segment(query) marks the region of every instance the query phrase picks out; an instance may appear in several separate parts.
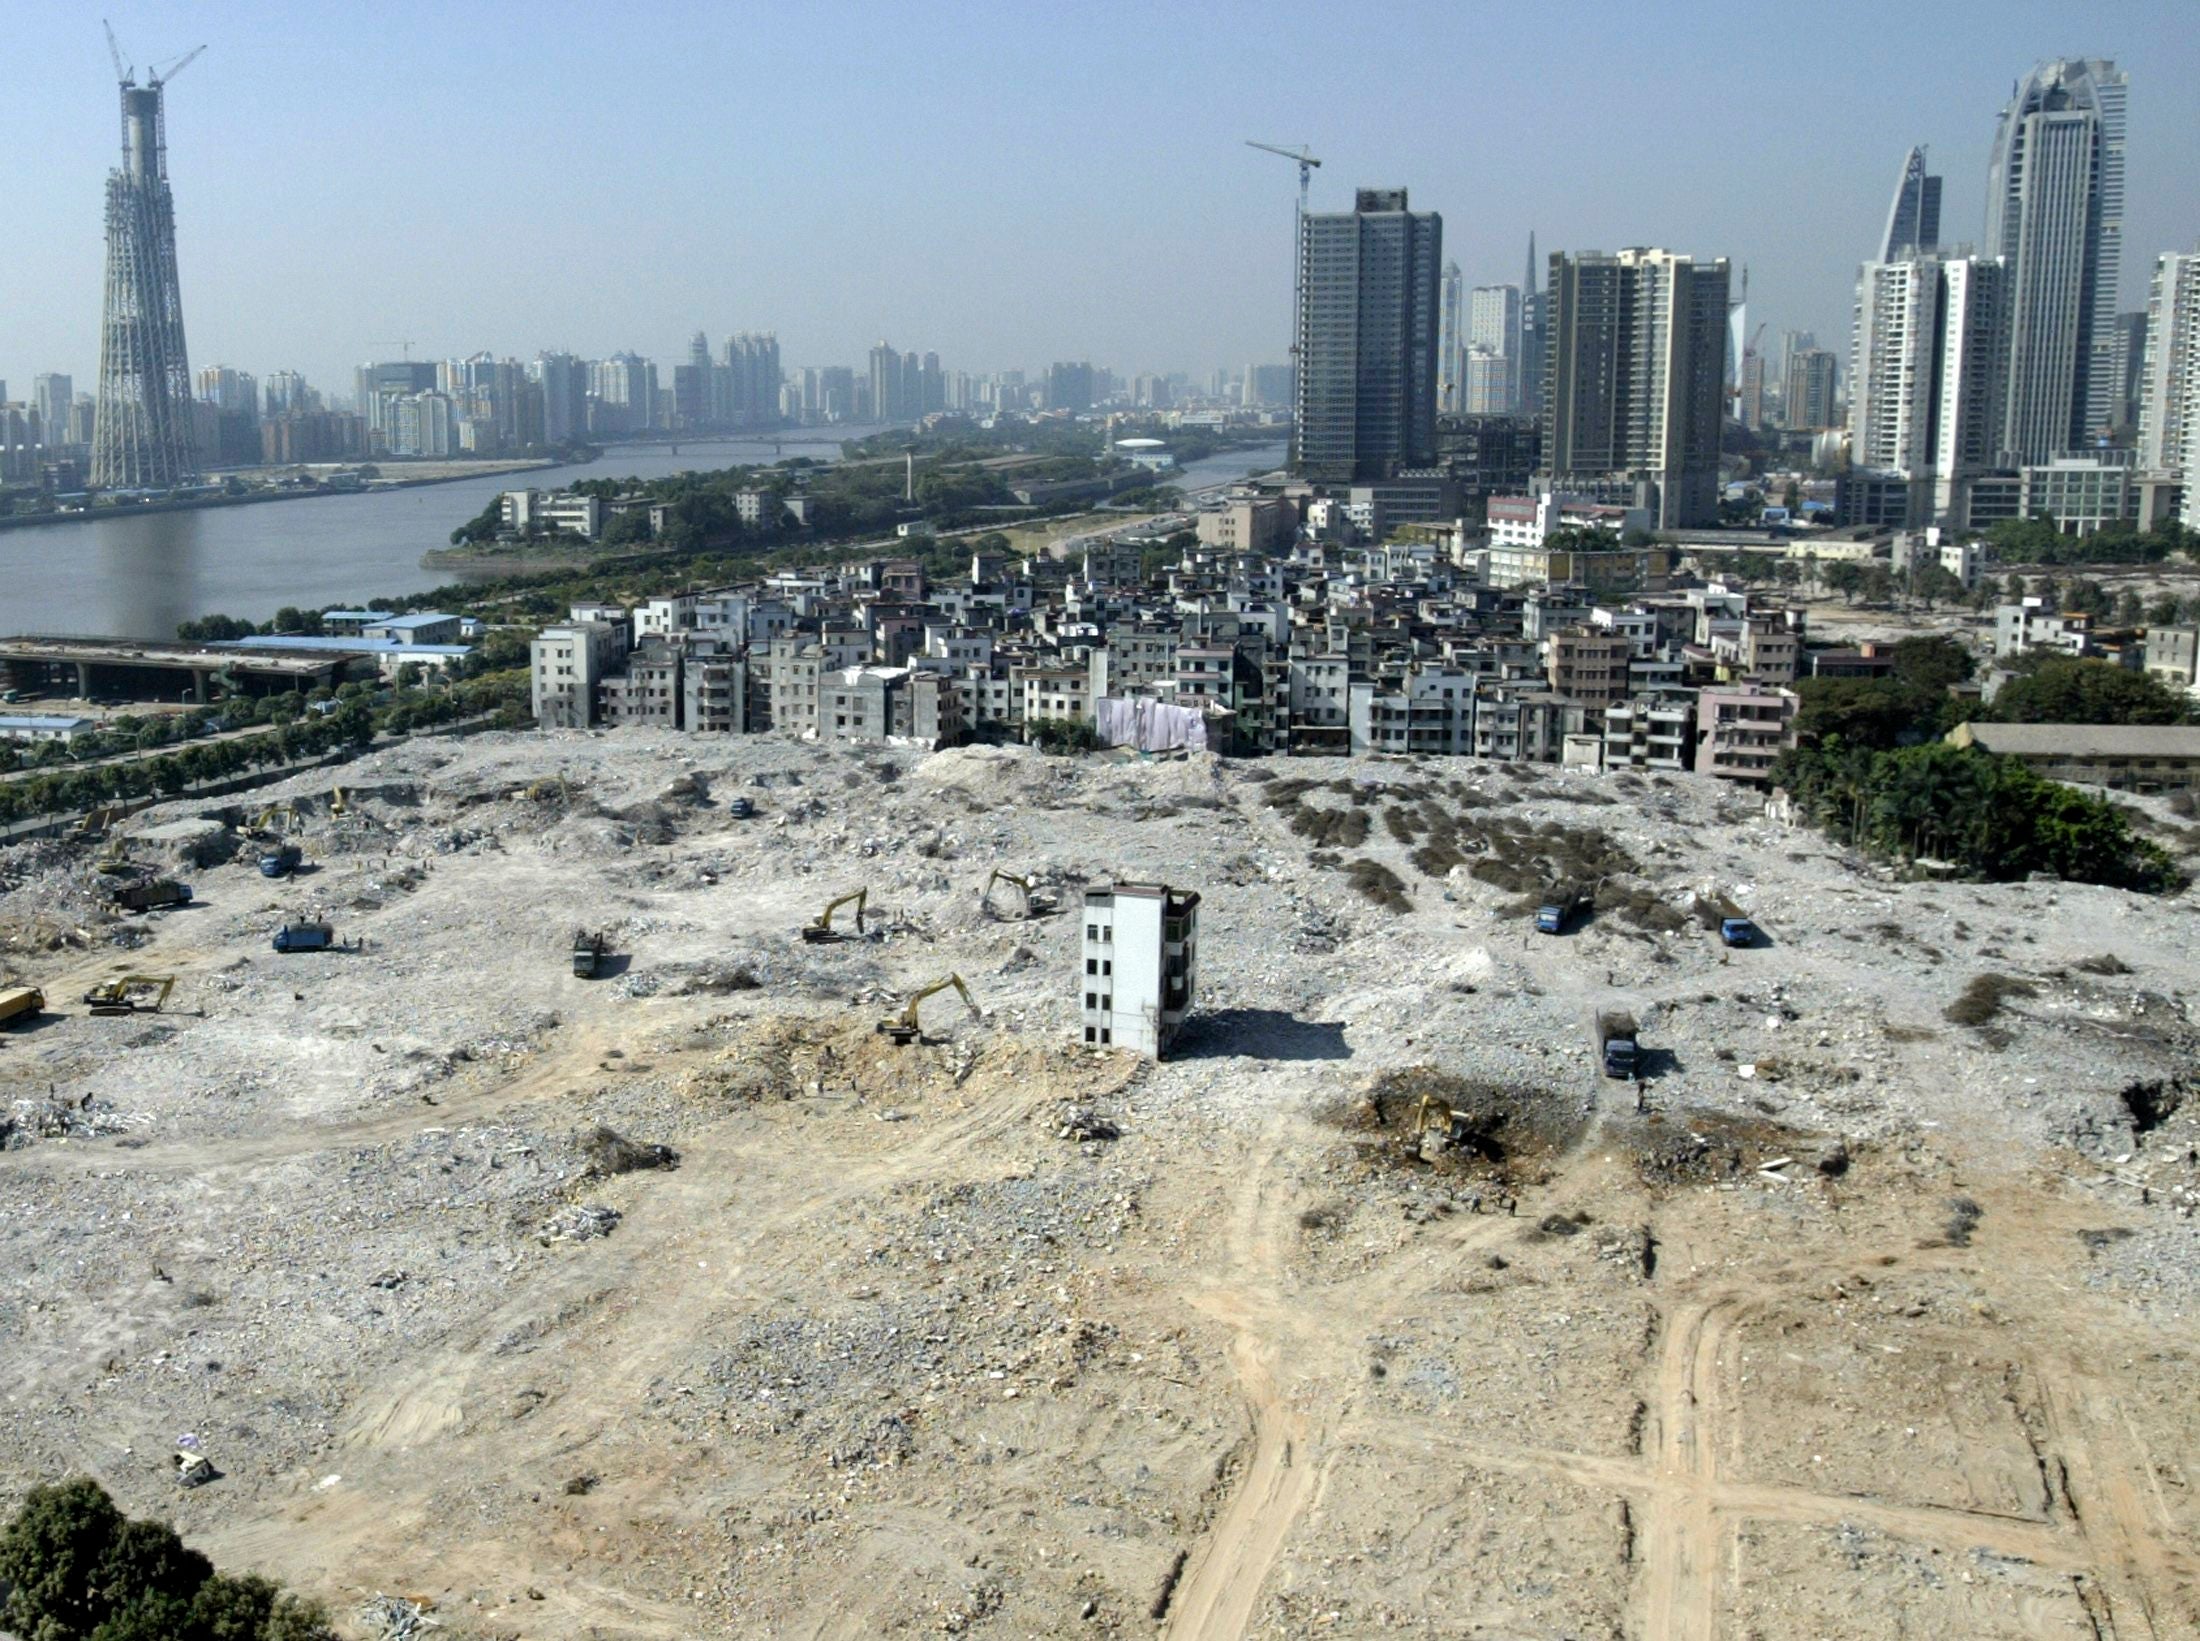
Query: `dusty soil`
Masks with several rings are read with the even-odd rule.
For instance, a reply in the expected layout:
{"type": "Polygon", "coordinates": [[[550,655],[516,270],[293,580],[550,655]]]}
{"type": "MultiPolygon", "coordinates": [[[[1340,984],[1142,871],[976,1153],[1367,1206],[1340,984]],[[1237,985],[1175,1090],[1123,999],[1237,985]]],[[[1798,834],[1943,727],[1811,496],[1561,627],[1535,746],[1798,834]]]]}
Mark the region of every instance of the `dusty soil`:
{"type": "MultiPolygon", "coordinates": [[[[270,883],[233,827],[166,829],[131,852],[194,883],[196,905],[143,919],[102,912],[90,847],[34,844],[0,854],[0,965],[47,988],[52,1017],[0,1035],[0,1498],[78,1468],[218,1558],[320,1592],[347,1614],[371,1591],[415,1597],[457,1636],[993,1636],[2176,1637],[2200,1634],[2196,1374],[2200,1102],[2189,1101],[2190,907],[2071,885],[1898,885],[1710,782],[1586,778],[1462,763],[1136,764],[576,733],[416,744],[347,770],[345,814],[301,782],[309,871],[270,883]],[[1201,1014],[1159,1067],[1077,1044],[1078,882],[1121,874],[1201,891],[1201,1014]],[[1615,888],[1572,934],[1538,937],[1519,908],[1522,871],[1616,867],[1615,888]],[[1641,1020],[1650,1076],[1641,1090],[1596,1074],[1583,1016],[1617,1002],[1641,1020]],[[119,971],[179,977],[162,1014],[92,1019],[78,996],[119,971]],[[1056,883],[1069,910],[1033,920],[977,892],[995,864],[1056,883]],[[918,985],[957,971],[982,1012],[936,996],[909,1048],[873,1029],[918,985]],[[1689,914],[1706,893],[1743,903],[1769,943],[1729,954],[1689,914]],[[830,897],[868,886],[863,936],[814,946],[795,933],[830,897]],[[267,933],[303,912],[330,916],[348,950],[278,956],[267,933]],[[1983,973],[2024,982],[1973,1026],[1943,1013],[1983,973]],[[607,930],[619,957],[593,982],[568,972],[575,926],[607,930]],[[186,1432],[222,1473],[189,1493],[166,1478],[186,1432]],[[1422,1091],[1458,1114],[1413,1131],[1422,1091]]],[[[140,835],[204,809],[182,804],[132,818],[140,835]]]]}

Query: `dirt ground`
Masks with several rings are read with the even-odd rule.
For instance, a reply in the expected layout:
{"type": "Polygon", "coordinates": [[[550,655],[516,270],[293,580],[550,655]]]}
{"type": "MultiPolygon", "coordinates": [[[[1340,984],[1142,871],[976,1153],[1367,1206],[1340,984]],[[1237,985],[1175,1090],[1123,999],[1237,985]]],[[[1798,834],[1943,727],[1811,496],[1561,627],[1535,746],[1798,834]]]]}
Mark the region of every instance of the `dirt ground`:
{"type": "Polygon", "coordinates": [[[193,906],[134,919],[101,910],[92,845],[37,843],[0,853],[0,965],[48,991],[49,1017],[0,1035],[0,1501],[79,1469],[217,1558],[324,1595],[348,1620],[374,1592],[416,1600],[454,1635],[544,1638],[920,1634],[1574,1638],[2181,1637],[2200,1635],[2198,1105],[2185,1101],[2195,970],[2188,905],[2072,885],[1901,885],[1714,782],[1589,777],[1448,761],[1111,761],[555,733],[417,743],[349,768],[343,805],[299,782],[307,871],[267,881],[229,813],[181,804],[132,818],[130,854],[191,881],[193,906]],[[1200,891],[1200,1012],[1160,1066],[1078,1043],[1079,883],[1121,875],[1200,891]],[[1592,858],[1612,871],[1597,913],[1563,937],[1535,935],[1518,881],[1592,858]],[[1641,1089],[1597,1075],[1583,1015],[1618,1003],[1640,1018],[1649,1074],[1641,1089]],[[80,993],[120,971],[178,976],[163,1013],[90,1018],[80,993]],[[874,1029],[917,986],[953,971],[979,1006],[934,996],[907,1048],[874,1029]],[[1692,911],[1710,893],[1743,903],[1768,940],[1729,953],[1692,911]],[[796,933],[833,895],[869,889],[861,936],[811,945],[796,933]],[[1065,912],[1026,920],[1014,890],[978,893],[995,864],[1054,884],[1065,912]],[[346,950],[277,955],[267,934],[304,913],[328,915],[346,950]],[[671,1166],[601,1172],[597,1128],[676,1152],[671,1166]],[[574,927],[605,929],[618,956],[594,981],[569,973],[574,927]],[[1974,1025],[1943,1013],[1982,974],[2014,982],[1974,1025]],[[221,1476],[185,1492],[168,1475],[187,1433],[221,1476]],[[1415,1134],[1421,1091],[1463,1113],[1415,1134]]]}

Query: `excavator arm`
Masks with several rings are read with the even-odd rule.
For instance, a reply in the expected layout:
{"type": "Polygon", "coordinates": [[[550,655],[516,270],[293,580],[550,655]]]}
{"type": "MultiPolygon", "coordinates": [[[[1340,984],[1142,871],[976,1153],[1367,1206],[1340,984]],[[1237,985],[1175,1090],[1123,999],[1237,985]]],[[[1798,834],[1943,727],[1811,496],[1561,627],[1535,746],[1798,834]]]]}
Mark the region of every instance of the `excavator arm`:
{"type": "Polygon", "coordinates": [[[977,1016],[980,1012],[969,989],[959,974],[952,973],[917,990],[896,1018],[880,1022],[877,1029],[893,1038],[897,1044],[908,1044],[919,1036],[919,1011],[922,1003],[929,998],[951,988],[958,994],[972,1016],[977,1016]]]}
{"type": "Polygon", "coordinates": [[[803,938],[813,941],[822,941],[837,938],[833,926],[833,917],[841,907],[854,903],[857,933],[862,933],[864,912],[867,900],[867,886],[842,896],[829,903],[817,919],[803,929],[803,938]]]}

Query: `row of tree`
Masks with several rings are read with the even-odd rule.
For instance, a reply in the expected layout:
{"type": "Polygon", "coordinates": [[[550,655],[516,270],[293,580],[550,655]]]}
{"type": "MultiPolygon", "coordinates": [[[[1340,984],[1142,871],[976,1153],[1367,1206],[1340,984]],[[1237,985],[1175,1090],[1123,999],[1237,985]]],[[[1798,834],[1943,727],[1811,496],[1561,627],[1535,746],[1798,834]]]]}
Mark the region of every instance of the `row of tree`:
{"type": "Polygon", "coordinates": [[[1937,741],[1880,751],[1833,735],[1785,753],[1774,776],[1815,824],[1852,844],[1889,857],[1940,862],[1970,876],[2007,881],[2038,872],[2069,879],[2159,893],[2182,881],[2162,848],[2135,836],[2122,809],[2106,799],[2036,775],[2019,761],[1937,741]]]}
{"type": "Polygon", "coordinates": [[[1891,857],[1938,860],[1972,876],[2012,880],[2034,872],[2146,890],[2171,888],[2178,876],[2160,847],[2134,836],[2124,810],[2107,800],[2037,776],[2018,761],[1952,745],[1941,738],[1959,722],[1989,718],[2009,722],[2156,724],[2184,721],[2184,699],[2152,677],[2103,662],[2050,655],[2027,656],[1989,704],[1964,689],[1975,669],[1967,649],[1947,637],[1917,637],[1894,645],[1892,672],[1875,678],[1807,678],[1798,682],[1797,744],[1778,763],[1773,775],[1814,823],[1854,845],[1891,857]]]}
{"type": "Polygon", "coordinates": [[[379,735],[394,735],[494,712],[501,727],[520,727],[527,719],[529,681],[526,672],[513,670],[431,687],[402,687],[377,697],[354,685],[328,711],[283,720],[263,733],[193,741],[169,752],[117,762],[51,769],[0,784],[0,825],[85,810],[105,803],[178,795],[192,788],[319,757],[344,748],[365,748],[379,735]]]}
{"type": "Polygon", "coordinates": [[[2126,522],[2113,522],[2085,536],[2066,535],[2045,514],[2031,519],[2002,521],[1988,528],[1985,537],[2005,564],[2154,563],[2177,553],[2200,557],[2200,533],[2171,521],[2143,531],[2126,522]]]}

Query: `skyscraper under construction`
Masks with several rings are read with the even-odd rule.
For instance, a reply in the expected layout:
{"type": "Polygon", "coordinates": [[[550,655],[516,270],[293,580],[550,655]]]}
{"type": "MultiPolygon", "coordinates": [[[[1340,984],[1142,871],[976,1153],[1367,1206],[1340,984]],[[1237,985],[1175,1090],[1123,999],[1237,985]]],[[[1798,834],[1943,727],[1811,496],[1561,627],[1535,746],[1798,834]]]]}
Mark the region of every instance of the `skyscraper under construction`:
{"type": "Polygon", "coordinates": [[[143,87],[116,51],[122,130],[122,164],[108,178],[106,217],[107,256],[91,483],[100,488],[168,488],[195,473],[190,382],[179,288],[173,207],[166,166],[163,96],[165,82],[197,55],[196,50],[165,69],[149,69],[143,87]]]}

